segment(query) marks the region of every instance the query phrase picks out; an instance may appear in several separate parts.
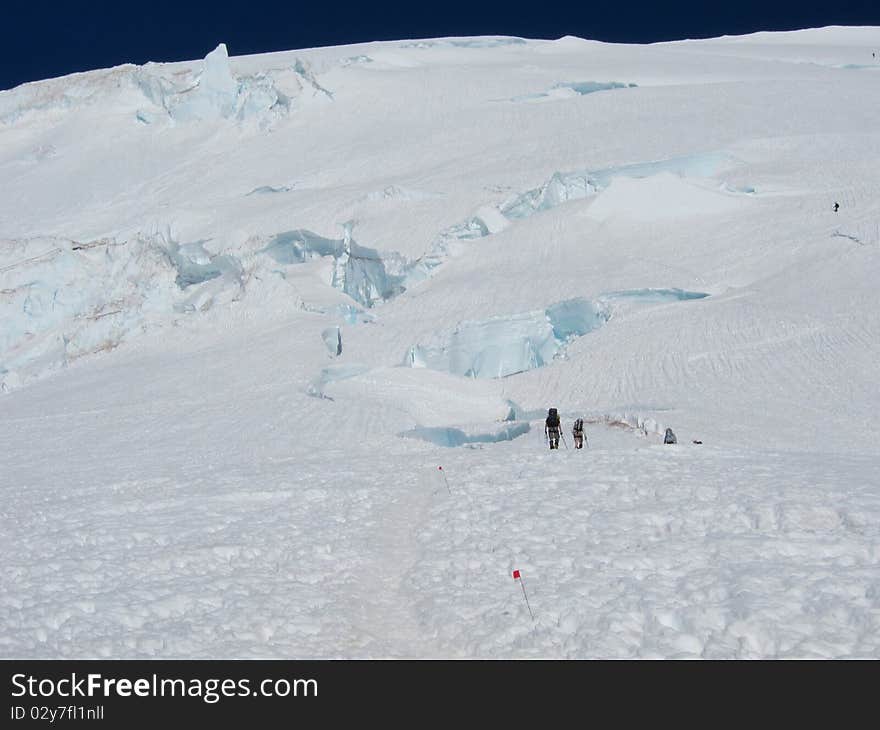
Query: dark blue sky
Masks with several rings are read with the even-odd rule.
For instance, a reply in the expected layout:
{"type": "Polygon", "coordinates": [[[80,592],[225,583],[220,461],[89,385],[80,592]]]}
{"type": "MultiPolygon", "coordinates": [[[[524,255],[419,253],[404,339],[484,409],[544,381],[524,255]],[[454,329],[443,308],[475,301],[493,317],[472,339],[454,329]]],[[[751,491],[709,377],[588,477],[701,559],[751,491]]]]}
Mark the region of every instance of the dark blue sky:
{"type": "Polygon", "coordinates": [[[615,42],[642,42],[830,25],[880,25],[880,0],[724,0],[677,0],[646,2],[639,0],[503,0],[440,0],[436,2],[364,1],[277,0],[196,2],[160,0],[65,0],[61,2],[6,0],[0,4],[0,90],[23,82],[130,62],[187,60],[201,57],[223,41],[233,55],[365,41],[455,35],[508,35],[536,38],[553,38],[570,35],[615,42]]]}

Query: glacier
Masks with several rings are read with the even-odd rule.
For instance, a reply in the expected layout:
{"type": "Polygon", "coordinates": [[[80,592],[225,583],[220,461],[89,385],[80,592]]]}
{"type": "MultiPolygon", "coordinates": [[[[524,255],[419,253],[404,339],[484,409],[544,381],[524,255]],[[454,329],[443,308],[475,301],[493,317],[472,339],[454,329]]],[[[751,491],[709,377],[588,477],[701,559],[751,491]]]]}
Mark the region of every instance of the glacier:
{"type": "Polygon", "coordinates": [[[0,491],[5,519],[0,534],[0,656],[23,658],[866,658],[880,658],[880,528],[877,365],[880,355],[876,294],[880,265],[880,101],[875,74],[845,67],[870,64],[880,28],[837,28],[623,47],[581,39],[428,38],[240,56],[211,42],[207,58],[117,66],[0,91],[0,491]],[[543,438],[544,417],[557,407],[567,441],[551,452],[543,438]],[[585,420],[588,449],[570,449],[572,422],[585,420]],[[526,609],[511,570],[524,571],[533,615],[526,609]],[[510,103],[538,91],[551,103],[510,103]],[[594,92],[590,80],[628,85],[594,92]],[[668,426],[679,443],[662,444],[668,426]]]}

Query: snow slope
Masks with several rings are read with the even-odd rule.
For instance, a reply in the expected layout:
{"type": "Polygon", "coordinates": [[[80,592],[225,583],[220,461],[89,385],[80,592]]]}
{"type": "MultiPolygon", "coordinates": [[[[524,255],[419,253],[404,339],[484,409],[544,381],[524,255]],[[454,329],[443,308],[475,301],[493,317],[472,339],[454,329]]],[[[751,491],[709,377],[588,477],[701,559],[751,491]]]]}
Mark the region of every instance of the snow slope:
{"type": "Polygon", "coordinates": [[[876,433],[880,323],[876,301],[880,256],[879,28],[826,28],[644,46],[613,45],[578,39],[453,38],[377,43],[235,58],[222,45],[200,62],[120,66],[0,91],[0,439],[0,555],[0,657],[133,657],[880,657],[880,449],[876,433]],[[548,452],[541,437],[547,406],[558,406],[567,428],[578,415],[587,419],[588,450],[548,452]],[[521,569],[536,617],[528,614],[511,570],[521,569]],[[676,430],[678,446],[662,446],[665,427],[676,430]]]}

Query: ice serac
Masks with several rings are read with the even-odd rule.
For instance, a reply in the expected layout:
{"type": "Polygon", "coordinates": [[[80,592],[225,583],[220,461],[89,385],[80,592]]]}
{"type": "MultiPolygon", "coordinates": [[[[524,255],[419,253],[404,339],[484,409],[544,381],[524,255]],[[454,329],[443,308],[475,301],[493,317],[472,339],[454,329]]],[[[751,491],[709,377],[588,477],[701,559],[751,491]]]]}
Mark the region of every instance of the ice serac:
{"type": "Polygon", "coordinates": [[[398,282],[398,277],[390,276],[386,270],[384,261],[378,251],[359,245],[352,241],[348,245],[344,254],[337,262],[337,271],[334,285],[359,302],[368,307],[399,294],[402,290],[398,282]]]}
{"type": "Polygon", "coordinates": [[[207,93],[215,94],[221,97],[228,97],[237,93],[238,89],[238,84],[231,74],[227,49],[225,43],[221,43],[205,57],[203,71],[200,81],[200,89],[207,93]]]}
{"type": "Polygon", "coordinates": [[[490,431],[458,428],[454,427],[421,427],[402,432],[398,435],[406,438],[413,438],[429,442],[442,447],[456,447],[464,445],[488,443],[498,443],[504,441],[511,441],[530,432],[530,423],[525,422],[507,425],[499,429],[490,431]]]}
{"type": "Polygon", "coordinates": [[[410,348],[406,360],[411,367],[425,367],[473,378],[498,378],[544,366],[562,353],[572,338],[581,336],[605,323],[610,315],[602,305],[585,299],[577,298],[557,303],[545,309],[475,321],[461,322],[449,335],[441,336],[431,343],[410,348]]]}
{"type": "Polygon", "coordinates": [[[601,91],[631,88],[638,86],[634,83],[610,82],[584,81],[582,82],[559,82],[546,92],[539,92],[526,94],[513,97],[510,101],[519,102],[542,102],[565,99],[578,96],[583,96],[601,91]]]}
{"type": "Polygon", "coordinates": [[[222,43],[205,57],[202,74],[199,78],[197,87],[181,97],[178,103],[172,110],[172,115],[175,119],[184,120],[195,118],[208,119],[219,117],[228,118],[235,115],[237,108],[239,85],[232,75],[229,65],[229,60],[226,45],[222,43]]]}
{"type": "Polygon", "coordinates": [[[347,222],[343,227],[345,236],[341,239],[326,238],[305,229],[299,229],[278,234],[260,251],[269,255],[278,263],[285,266],[303,263],[316,258],[325,257],[333,258],[329,284],[345,293],[365,307],[371,307],[404,291],[402,274],[391,273],[386,267],[386,262],[395,262],[399,269],[404,267],[404,261],[397,261],[393,254],[384,257],[377,250],[359,245],[352,237],[353,224],[347,222]]]}
{"type": "Polygon", "coordinates": [[[136,119],[143,124],[152,124],[163,118],[179,122],[258,119],[262,127],[276,116],[288,114],[294,97],[299,96],[310,81],[304,80],[295,68],[280,69],[237,77],[232,72],[226,46],[222,43],[205,57],[199,73],[168,74],[160,65],[149,63],[132,71],[133,84],[154,107],[137,109],[136,119]]]}
{"type": "Polygon", "coordinates": [[[174,311],[181,312],[203,311],[209,308],[215,303],[215,299],[220,295],[227,303],[244,292],[244,271],[241,262],[237,257],[226,254],[213,254],[205,248],[205,241],[181,244],[166,236],[162,247],[177,272],[175,282],[181,291],[185,293],[184,298],[174,304],[174,311]],[[185,291],[194,286],[194,292],[185,291]],[[204,288],[196,286],[208,283],[204,288]]]}
{"type": "Polygon", "coordinates": [[[330,353],[335,356],[338,356],[342,354],[342,342],[341,329],[338,325],[322,330],[322,338],[325,345],[330,353]]]}
{"type": "Polygon", "coordinates": [[[538,212],[551,209],[568,201],[585,198],[598,192],[600,188],[598,183],[594,180],[588,172],[564,173],[556,172],[551,177],[549,181],[540,187],[526,192],[503,204],[500,209],[501,214],[510,219],[519,219],[526,218],[538,212]]]}
{"type": "Polygon", "coordinates": [[[343,256],[343,240],[326,238],[305,229],[296,229],[275,235],[261,252],[267,254],[278,263],[285,266],[303,263],[315,258],[329,256],[337,258],[343,256]]]}
{"type": "Polygon", "coordinates": [[[547,308],[545,314],[552,327],[554,338],[563,345],[575,337],[579,337],[602,326],[609,319],[609,311],[603,303],[590,301],[582,298],[574,298],[557,303],[547,308]]]}
{"type": "Polygon", "coordinates": [[[511,220],[526,218],[536,213],[554,208],[569,201],[586,198],[602,192],[617,178],[642,179],[664,174],[680,178],[709,178],[730,161],[729,155],[719,152],[701,154],[599,169],[570,172],[555,172],[548,181],[538,187],[515,196],[501,205],[499,209],[502,215],[511,220]]]}
{"type": "Polygon", "coordinates": [[[467,243],[489,236],[506,228],[511,223],[497,207],[485,205],[479,208],[474,216],[460,223],[452,225],[441,232],[430,249],[422,256],[408,264],[403,271],[402,286],[408,288],[430,277],[435,269],[451,258],[464,251],[467,243]]]}
{"type": "Polygon", "coordinates": [[[590,300],[579,297],[561,301],[541,310],[495,317],[484,320],[462,322],[450,333],[437,336],[428,343],[410,347],[404,362],[411,367],[436,369],[471,378],[499,378],[541,367],[562,356],[571,341],[603,326],[620,306],[638,307],[706,298],[706,293],[689,291],[676,288],[662,289],[645,288],[610,292],[590,300]]]}

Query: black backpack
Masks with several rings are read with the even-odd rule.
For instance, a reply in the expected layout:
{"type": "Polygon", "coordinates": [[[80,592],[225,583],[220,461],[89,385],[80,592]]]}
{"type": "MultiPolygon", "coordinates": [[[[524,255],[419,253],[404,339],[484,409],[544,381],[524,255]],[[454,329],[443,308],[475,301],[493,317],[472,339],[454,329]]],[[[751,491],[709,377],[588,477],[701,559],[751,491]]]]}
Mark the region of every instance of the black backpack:
{"type": "Polygon", "coordinates": [[[550,408],[547,419],[546,419],[545,423],[548,428],[559,428],[560,423],[558,415],[556,408],[550,408]]]}
{"type": "Polygon", "coordinates": [[[583,431],[583,418],[579,418],[574,421],[573,432],[580,435],[583,431]]]}

